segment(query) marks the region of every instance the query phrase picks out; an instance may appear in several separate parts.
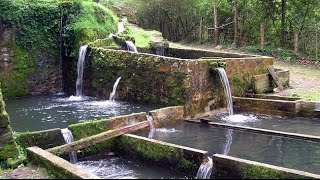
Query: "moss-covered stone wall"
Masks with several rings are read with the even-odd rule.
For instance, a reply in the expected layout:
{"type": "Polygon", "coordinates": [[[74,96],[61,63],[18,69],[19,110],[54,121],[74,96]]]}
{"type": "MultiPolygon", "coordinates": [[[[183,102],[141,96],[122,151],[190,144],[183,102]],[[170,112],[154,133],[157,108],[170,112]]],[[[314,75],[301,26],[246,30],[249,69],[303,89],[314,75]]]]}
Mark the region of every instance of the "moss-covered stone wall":
{"type": "MultiPolygon", "coordinates": [[[[17,146],[15,142],[13,137],[13,133],[11,128],[9,124],[10,123],[9,116],[5,110],[5,102],[4,104],[2,93],[0,87],[0,162],[2,162],[9,158],[14,158],[18,156],[18,151],[17,146]]],[[[0,85],[1,87],[1,83],[0,85]]]]}

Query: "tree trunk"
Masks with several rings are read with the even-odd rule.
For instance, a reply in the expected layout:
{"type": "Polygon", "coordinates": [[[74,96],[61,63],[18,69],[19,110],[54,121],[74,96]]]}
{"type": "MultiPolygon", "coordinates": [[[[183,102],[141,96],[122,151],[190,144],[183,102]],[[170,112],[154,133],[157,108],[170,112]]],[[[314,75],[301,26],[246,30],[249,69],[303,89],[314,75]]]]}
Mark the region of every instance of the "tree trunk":
{"type": "Polygon", "coordinates": [[[282,26],[281,41],[282,45],[285,46],[286,42],[285,35],[286,35],[285,31],[285,27],[286,13],[286,0],[281,0],[282,14],[281,24],[282,26]]]}
{"type": "Polygon", "coordinates": [[[296,31],[294,35],[294,51],[295,53],[299,53],[299,31],[296,31]]]}
{"type": "Polygon", "coordinates": [[[218,3],[217,5],[217,0],[214,0],[214,29],[215,27],[214,34],[214,41],[215,45],[218,45],[219,43],[219,35],[218,22],[217,11],[217,7],[218,3]]]}
{"type": "Polygon", "coordinates": [[[264,23],[261,23],[260,27],[261,37],[261,48],[264,49],[265,47],[265,28],[264,23]]]}
{"type": "Polygon", "coordinates": [[[199,41],[201,44],[202,38],[202,28],[203,18],[201,17],[200,21],[199,34],[199,41]]]}
{"type": "Polygon", "coordinates": [[[234,4],[235,8],[235,15],[234,19],[235,23],[234,28],[235,33],[234,34],[234,43],[236,47],[239,47],[238,31],[238,0],[236,0],[234,1],[235,5],[234,4]]]}

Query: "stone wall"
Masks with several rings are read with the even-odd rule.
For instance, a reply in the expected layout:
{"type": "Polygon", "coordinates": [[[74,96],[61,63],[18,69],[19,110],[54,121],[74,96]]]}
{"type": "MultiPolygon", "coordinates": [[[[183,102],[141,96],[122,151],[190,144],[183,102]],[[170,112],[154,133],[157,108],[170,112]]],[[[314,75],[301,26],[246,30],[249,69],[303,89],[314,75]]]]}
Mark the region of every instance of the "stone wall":
{"type": "Polygon", "coordinates": [[[1,87],[0,90],[0,162],[9,158],[12,158],[17,156],[18,155],[18,151],[16,143],[14,142],[13,133],[9,123],[10,122],[9,117],[5,110],[5,104],[3,100],[3,97],[1,91],[1,87]]]}
{"type": "Polygon", "coordinates": [[[51,50],[47,49],[42,52],[30,52],[26,49],[22,49],[18,47],[15,41],[15,33],[16,29],[10,25],[3,22],[0,16],[0,80],[3,86],[3,92],[4,96],[9,98],[17,96],[33,95],[48,94],[62,92],[62,72],[59,63],[59,57],[52,57],[47,55],[51,50]],[[34,57],[36,53],[41,55],[34,57]]]}
{"type": "MultiPolygon", "coordinates": [[[[242,96],[246,91],[253,86],[251,80],[254,75],[266,73],[268,66],[273,64],[273,58],[265,57],[229,58],[218,60],[214,58],[192,59],[181,59],[150,54],[142,53],[134,53],[126,51],[100,48],[90,48],[89,54],[86,61],[84,91],[86,95],[96,96],[107,99],[112,91],[114,83],[118,77],[122,77],[117,90],[117,98],[136,102],[152,104],[161,104],[165,106],[169,106],[184,105],[186,109],[186,116],[193,117],[204,112],[217,109],[226,106],[224,91],[218,74],[214,69],[222,64],[226,65],[226,71],[230,80],[233,95],[238,96],[242,96]]],[[[200,56],[214,56],[222,55],[215,52],[207,51],[199,51],[200,56]]],[[[196,53],[197,51],[183,50],[179,49],[185,53],[192,52],[196,53]]],[[[235,56],[242,57],[245,55],[237,54],[231,54],[230,57],[235,56]]]]}

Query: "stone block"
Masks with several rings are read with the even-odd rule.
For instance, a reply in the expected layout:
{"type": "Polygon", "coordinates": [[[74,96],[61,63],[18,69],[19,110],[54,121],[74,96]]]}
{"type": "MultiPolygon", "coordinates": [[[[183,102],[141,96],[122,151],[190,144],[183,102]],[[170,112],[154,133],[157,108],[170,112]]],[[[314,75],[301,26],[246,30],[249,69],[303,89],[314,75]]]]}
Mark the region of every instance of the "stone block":
{"type": "Polygon", "coordinates": [[[5,127],[7,128],[0,128],[0,146],[2,146],[6,144],[14,142],[12,130],[10,126],[5,127]]]}
{"type": "Polygon", "coordinates": [[[0,128],[4,128],[8,126],[10,121],[9,118],[9,116],[6,111],[1,112],[3,113],[0,112],[0,128]]]}
{"type": "Polygon", "coordinates": [[[173,124],[178,121],[182,121],[185,119],[185,115],[184,108],[183,106],[174,106],[176,107],[172,107],[164,108],[152,111],[149,112],[152,117],[153,117],[154,121],[155,127],[161,127],[168,124],[173,124]]]}

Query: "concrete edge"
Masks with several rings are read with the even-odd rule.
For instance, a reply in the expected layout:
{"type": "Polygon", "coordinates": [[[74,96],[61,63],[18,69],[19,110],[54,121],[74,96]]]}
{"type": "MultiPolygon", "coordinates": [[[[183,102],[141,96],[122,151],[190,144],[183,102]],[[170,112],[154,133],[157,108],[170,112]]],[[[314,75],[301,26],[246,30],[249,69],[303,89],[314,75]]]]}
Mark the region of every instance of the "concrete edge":
{"type": "MultiPolygon", "coordinates": [[[[259,163],[259,162],[242,159],[225,155],[218,154],[214,154],[216,155],[213,155],[213,161],[219,163],[219,160],[223,159],[230,162],[227,164],[232,164],[231,162],[236,162],[240,164],[244,164],[261,167],[262,168],[272,169],[273,170],[278,171],[281,173],[286,173],[295,176],[295,175],[299,176],[303,178],[310,179],[320,179],[320,175],[315,174],[303,171],[281,167],[267,164],[263,163],[259,163]]],[[[234,169],[236,167],[229,167],[234,169]]]]}
{"type": "Polygon", "coordinates": [[[40,164],[44,166],[53,174],[58,178],[82,179],[101,179],[101,178],[87,171],[76,166],[65,160],[46,151],[38,147],[29,147],[28,149],[27,147],[28,158],[30,161],[36,164],[40,164]]]}

